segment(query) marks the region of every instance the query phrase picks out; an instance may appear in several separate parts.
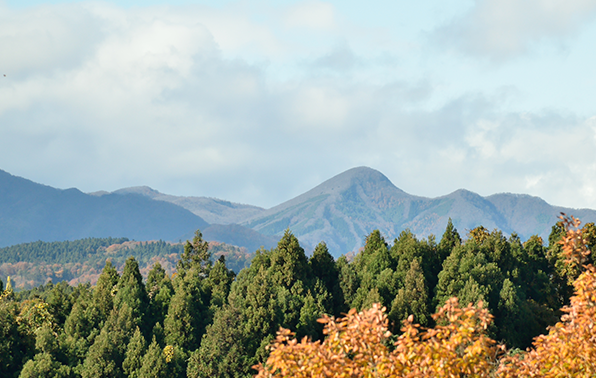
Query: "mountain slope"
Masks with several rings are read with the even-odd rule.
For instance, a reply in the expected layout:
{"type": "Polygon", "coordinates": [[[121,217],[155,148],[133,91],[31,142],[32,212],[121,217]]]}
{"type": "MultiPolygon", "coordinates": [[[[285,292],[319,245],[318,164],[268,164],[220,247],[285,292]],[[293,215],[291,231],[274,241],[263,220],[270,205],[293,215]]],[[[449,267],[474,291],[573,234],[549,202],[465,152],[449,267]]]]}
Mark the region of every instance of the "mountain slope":
{"type": "Polygon", "coordinates": [[[475,193],[461,189],[442,197],[430,198],[411,195],[398,188],[380,172],[366,167],[358,167],[339,174],[305,193],[270,209],[202,197],[177,197],[164,194],[147,187],[137,187],[122,189],[112,193],[100,192],[89,195],[75,189],[61,190],[38,184],[0,171],[0,247],[28,241],[70,240],[87,237],[123,236],[138,240],[160,239],[177,241],[191,238],[196,228],[201,229],[206,239],[245,247],[251,252],[262,246],[273,247],[286,228],[290,228],[308,250],[325,240],[331,253],[336,256],[359,249],[367,235],[374,229],[379,229],[389,241],[408,228],[420,238],[433,234],[440,238],[450,217],[463,238],[471,228],[482,225],[490,230],[499,229],[508,234],[515,232],[524,240],[537,233],[546,240],[561,211],[581,218],[584,223],[596,221],[596,211],[588,209],[570,209],[551,205],[537,197],[506,193],[483,197],[475,193]],[[202,214],[215,224],[209,224],[198,214],[202,214]]]}
{"type": "Polygon", "coordinates": [[[183,234],[199,228],[206,228],[208,223],[189,211],[173,204],[157,201],[138,195],[124,195],[110,194],[99,196],[88,195],[76,189],[60,190],[11,175],[0,169],[0,246],[4,246],[40,240],[47,241],[71,240],[90,237],[125,236],[132,239],[141,240],[161,239],[166,240],[176,240],[183,234]]]}
{"type": "Polygon", "coordinates": [[[449,217],[464,238],[469,230],[481,225],[491,230],[496,228],[507,234],[517,232],[523,240],[537,233],[546,240],[561,211],[580,217],[585,222],[596,222],[596,211],[587,209],[578,210],[552,206],[539,198],[525,195],[499,194],[487,197],[462,189],[438,198],[425,198],[411,195],[396,187],[380,172],[366,167],[360,167],[351,169],[332,178],[302,195],[263,212],[242,223],[266,235],[279,236],[289,227],[306,247],[312,248],[321,241],[325,241],[334,256],[357,249],[361,246],[366,235],[378,228],[390,242],[405,229],[409,229],[419,237],[425,237],[431,234],[441,238],[449,217]]]}
{"type": "Polygon", "coordinates": [[[426,204],[424,198],[410,195],[397,188],[381,172],[365,167],[351,169],[328,180],[309,191],[291,200],[274,207],[243,223],[245,225],[267,235],[281,235],[286,228],[290,228],[310,249],[321,241],[325,241],[332,252],[348,252],[359,246],[363,238],[375,228],[379,228],[389,237],[397,236],[400,230],[397,226],[412,218],[420,206],[426,204]]]}
{"type": "Polygon", "coordinates": [[[262,213],[265,209],[255,206],[235,203],[214,198],[202,197],[192,197],[176,196],[165,194],[146,186],[139,186],[120,189],[113,192],[115,194],[139,194],[155,200],[169,202],[177,205],[188,210],[202,218],[209,223],[224,224],[236,224],[262,213]]]}

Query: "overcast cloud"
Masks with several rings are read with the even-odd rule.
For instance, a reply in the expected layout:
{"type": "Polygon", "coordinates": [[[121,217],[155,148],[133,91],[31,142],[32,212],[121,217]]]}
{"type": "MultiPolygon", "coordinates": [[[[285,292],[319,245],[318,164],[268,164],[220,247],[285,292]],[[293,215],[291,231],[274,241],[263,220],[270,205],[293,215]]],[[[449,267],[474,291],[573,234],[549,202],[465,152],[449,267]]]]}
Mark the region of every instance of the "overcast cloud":
{"type": "Polygon", "coordinates": [[[447,25],[435,31],[437,39],[447,46],[451,45],[467,53],[480,56],[485,56],[498,61],[512,58],[528,52],[537,44],[543,42],[555,42],[564,43],[564,39],[579,32],[586,22],[593,22],[596,12],[596,0],[569,0],[565,1],[555,0],[476,0],[470,11],[454,19],[447,25]]]}
{"type": "Polygon", "coordinates": [[[365,165],[381,171],[397,186],[413,195],[442,196],[462,187],[487,196],[501,191],[538,195],[555,205],[596,208],[596,133],[594,48],[596,1],[478,1],[473,3],[456,1],[413,7],[410,2],[387,3],[387,11],[395,12],[395,18],[379,12],[377,23],[370,9],[356,9],[341,2],[298,1],[291,4],[230,2],[223,6],[206,3],[134,7],[106,2],[64,2],[15,6],[10,2],[0,3],[0,71],[0,124],[0,169],[58,188],[76,187],[84,191],[111,190],[146,184],[166,194],[216,197],[266,207],[276,205],[351,167],[365,165]]]}

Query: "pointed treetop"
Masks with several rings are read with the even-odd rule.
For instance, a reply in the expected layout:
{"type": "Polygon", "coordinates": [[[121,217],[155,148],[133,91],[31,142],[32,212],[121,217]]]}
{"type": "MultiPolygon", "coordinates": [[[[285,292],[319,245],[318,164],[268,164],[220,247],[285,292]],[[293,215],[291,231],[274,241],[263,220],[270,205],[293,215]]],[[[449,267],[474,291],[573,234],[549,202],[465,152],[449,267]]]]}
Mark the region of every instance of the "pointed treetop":
{"type": "Polygon", "coordinates": [[[209,251],[209,244],[207,241],[203,240],[201,232],[197,230],[192,241],[193,242],[187,241],[180,259],[177,265],[177,269],[179,273],[196,267],[199,270],[203,270],[208,267],[211,255],[209,251]]]}

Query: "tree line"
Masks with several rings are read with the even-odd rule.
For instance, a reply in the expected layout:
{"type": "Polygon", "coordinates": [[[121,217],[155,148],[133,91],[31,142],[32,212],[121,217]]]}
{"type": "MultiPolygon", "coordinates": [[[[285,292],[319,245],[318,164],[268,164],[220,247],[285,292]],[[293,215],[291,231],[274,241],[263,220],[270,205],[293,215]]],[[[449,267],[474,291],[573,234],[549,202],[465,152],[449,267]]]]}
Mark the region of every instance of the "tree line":
{"type": "MultiPolygon", "coordinates": [[[[392,334],[389,345],[400,337],[404,321],[430,328],[441,324],[433,314],[457,297],[462,304],[478,304],[495,319],[486,329],[487,336],[513,350],[529,348],[534,337],[543,333],[560,318],[562,306],[568,304],[574,290],[573,283],[581,273],[581,266],[568,264],[560,241],[568,234],[562,222],[554,225],[547,244],[536,235],[523,243],[515,234],[507,237],[497,230],[489,231],[482,227],[471,230],[464,241],[450,220],[438,244],[433,236],[420,240],[407,229],[390,245],[378,230],[369,234],[363,249],[351,260],[342,255],[336,262],[321,242],[309,258],[295,236],[288,229],[274,249],[256,251],[250,265],[236,274],[228,267],[223,256],[213,262],[208,244],[199,233],[185,245],[174,274],[169,275],[158,262],[150,270],[145,281],[140,274],[138,261],[133,257],[127,259],[121,275],[108,260],[96,285],[47,284],[28,291],[16,292],[6,283],[0,303],[0,369],[11,377],[248,377],[256,373],[253,367],[266,361],[270,354],[270,347],[280,327],[293,330],[298,339],[323,340],[325,328],[318,320],[323,314],[333,318],[367,309],[376,304],[386,307],[387,328],[392,334]]],[[[582,230],[588,249],[596,249],[596,227],[589,223],[582,230]]]]}
{"type": "MultiPolygon", "coordinates": [[[[45,283],[49,280],[54,282],[67,281],[74,283],[91,281],[94,285],[108,258],[117,270],[121,271],[128,257],[135,257],[145,278],[154,262],[159,262],[170,275],[175,269],[176,263],[180,255],[184,250],[184,244],[161,241],[131,241],[126,238],[88,238],[73,241],[51,242],[38,241],[0,248],[0,279],[10,276],[16,284],[15,289],[31,289],[45,283]]],[[[210,242],[210,252],[216,256],[225,255],[227,267],[237,272],[249,264],[251,254],[243,248],[216,242],[210,242]]]]}

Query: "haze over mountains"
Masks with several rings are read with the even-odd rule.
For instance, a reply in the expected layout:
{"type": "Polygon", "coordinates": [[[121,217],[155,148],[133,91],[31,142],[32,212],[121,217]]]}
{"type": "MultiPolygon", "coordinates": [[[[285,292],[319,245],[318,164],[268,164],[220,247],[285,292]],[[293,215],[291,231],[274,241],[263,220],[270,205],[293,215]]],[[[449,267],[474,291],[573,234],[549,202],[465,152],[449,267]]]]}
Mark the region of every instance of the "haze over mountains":
{"type": "Polygon", "coordinates": [[[267,209],[204,197],[181,197],[164,194],[147,187],[124,188],[111,193],[101,192],[86,194],[74,189],[61,190],[38,184],[0,171],[0,246],[38,240],[51,241],[89,237],[122,236],[138,240],[162,239],[175,241],[192,237],[193,231],[199,228],[207,239],[246,247],[252,252],[260,246],[272,247],[285,229],[290,228],[306,249],[311,249],[321,241],[325,241],[334,257],[358,249],[366,236],[374,229],[379,229],[389,242],[407,227],[420,238],[433,234],[440,238],[450,217],[462,236],[470,229],[482,225],[490,230],[497,228],[508,234],[516,231],[523,240],[534,234],[547,237],[560,212],[572,213],[584,222],[596,222],[596,211],[587,209],[578,210],[552,206],[537,197],[506,193],[484,197],[463,189],[441,197],[429,198],[411,195],[398,188],[380,172],[366,167],[358,167],[339,174],[307,192],[272,208],[267,209]]]}

